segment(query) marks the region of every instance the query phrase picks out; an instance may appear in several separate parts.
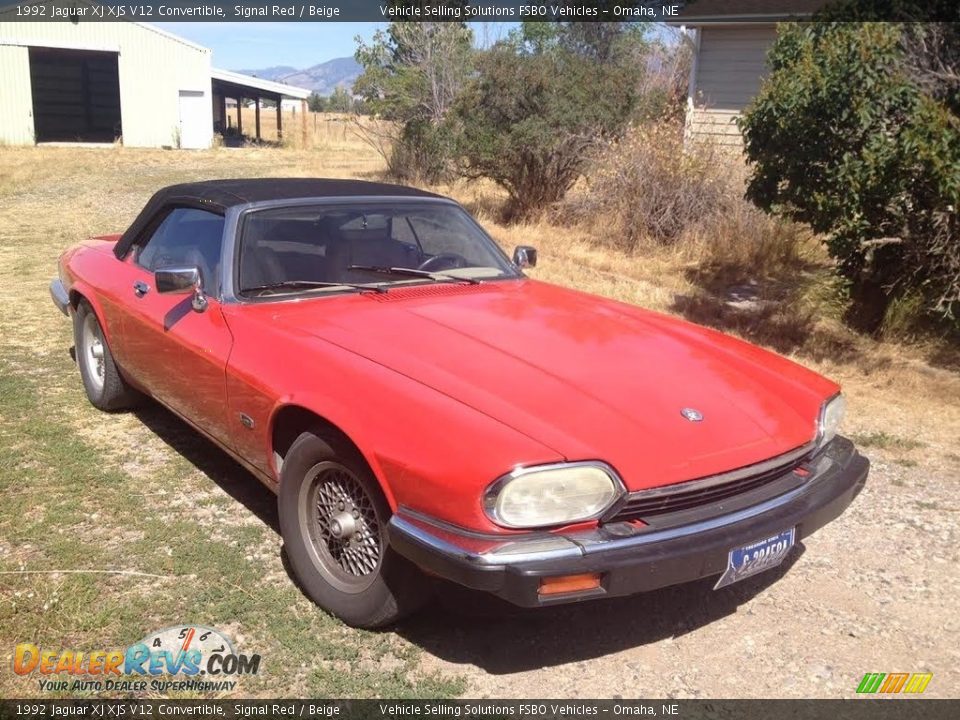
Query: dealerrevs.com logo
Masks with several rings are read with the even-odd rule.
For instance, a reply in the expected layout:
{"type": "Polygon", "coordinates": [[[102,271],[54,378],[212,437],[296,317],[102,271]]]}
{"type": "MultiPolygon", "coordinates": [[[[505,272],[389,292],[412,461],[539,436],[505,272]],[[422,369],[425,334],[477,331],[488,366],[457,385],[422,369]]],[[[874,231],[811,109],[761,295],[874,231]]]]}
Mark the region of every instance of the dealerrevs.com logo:
{"type": "Polygon", "coordinates": [[[261,658],[258,654],[248,655],[236,652],[229,638],[216,629],[193,625],[185,625],[166,628],[150,634],[124,650],[103,650],[47,649],[28,642],[16,645],[13,661],[13,671],[20,676],[38,676],[39,690],[51,692],[167,692],[176,691],[221,692],[234,690],[238,681],[227,678],[258,674],[261,658]]]}

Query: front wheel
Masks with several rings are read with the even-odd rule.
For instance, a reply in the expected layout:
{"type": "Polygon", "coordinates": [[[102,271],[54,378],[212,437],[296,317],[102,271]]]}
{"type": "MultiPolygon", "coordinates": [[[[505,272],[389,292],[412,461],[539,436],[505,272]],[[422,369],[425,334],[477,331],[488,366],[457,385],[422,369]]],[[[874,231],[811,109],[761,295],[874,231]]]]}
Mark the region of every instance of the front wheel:
{"type": "Polygon", "coordinates": [[[82,300],[78,305],[74,314],[74,339],[76,358],[84,388],[89,401],[100,410],[111,411],[126,409],[135,406],[140,394],[128,385],[119,372],[95,311],[86,300],[82,300]]]}
{"type": "Polygon", "coordinates": [[[317,432],[304,432],[292,445],[283,463],[279,496],[279,519],[285,547],[292,567],[306,594],[321,607],[355,627],[374,628],[390,624],[418,608],[426,597],[426,580],[414,566],[390,550],[387,543],[386,526],[390,516],[390,510],[371,471],[353,449],[336,440],[326,438],[317,432]]]}

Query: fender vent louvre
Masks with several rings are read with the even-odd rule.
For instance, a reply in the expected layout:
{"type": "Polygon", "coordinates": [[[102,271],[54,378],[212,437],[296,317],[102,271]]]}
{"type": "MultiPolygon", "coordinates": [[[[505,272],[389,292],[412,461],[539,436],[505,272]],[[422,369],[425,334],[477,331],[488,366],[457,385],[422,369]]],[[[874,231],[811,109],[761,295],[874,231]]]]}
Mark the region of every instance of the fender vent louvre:
{"type": "Polygon", "coordinates": [[[492,286],[487,284],[466,284],[440,283],[431,285],[421,285],[410,287],[392,287],[387,293],[365,293],[363,296],[378,302],[388,302],[430,297],[470,294],[489,291],[492,286]]]}

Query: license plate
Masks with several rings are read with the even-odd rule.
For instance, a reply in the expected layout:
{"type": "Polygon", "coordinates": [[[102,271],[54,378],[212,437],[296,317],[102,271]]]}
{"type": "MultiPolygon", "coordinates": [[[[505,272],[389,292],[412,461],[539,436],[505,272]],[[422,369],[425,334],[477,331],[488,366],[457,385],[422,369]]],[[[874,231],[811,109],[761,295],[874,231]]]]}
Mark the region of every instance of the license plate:
{"type": "Polygon", "coordinates": [[[728,556],[728,562],[726,570],[713,589],[719,589],[726,586],[780,565],[795,544],[795,527],[778,534],[756,542],[730,550],[728,556]]]}

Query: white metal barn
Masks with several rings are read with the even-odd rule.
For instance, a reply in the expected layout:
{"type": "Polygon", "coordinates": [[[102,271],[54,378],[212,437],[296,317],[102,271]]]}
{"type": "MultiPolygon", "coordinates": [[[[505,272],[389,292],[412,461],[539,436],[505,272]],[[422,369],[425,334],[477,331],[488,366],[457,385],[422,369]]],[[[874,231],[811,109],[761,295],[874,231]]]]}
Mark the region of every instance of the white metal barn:
{"type": "Polygon", "coordinates": [[[0,143],[21,144],[56,141],[79,142],[113,142],[120,137],[126,146],[205,148],[211,145],[213,130],[211,90],[211,50],[147,25],[133,22],[16,22],[16,8],[0,10],[0,143]]]}
{"type": "MultiPolygon", "coordinates": [[[[260,138],[260,100],[293,97],[304,106],[310,91],[211,68],[211,50],[147,24],[136,22],[99,22],[79,16],[75,21],[18,22],[16,5],[0,8],[0,146],[55,142],[113,143],[120,139],[125,146],[148,147],[210,148],[215,129],[225,132],[227,98],[256,100],[256,139],[260,138]]],[[[238,114],[238,130],[243,138],[238,114]]],[[[91,4],[78,0],[77,5],[91,4]]]]}

